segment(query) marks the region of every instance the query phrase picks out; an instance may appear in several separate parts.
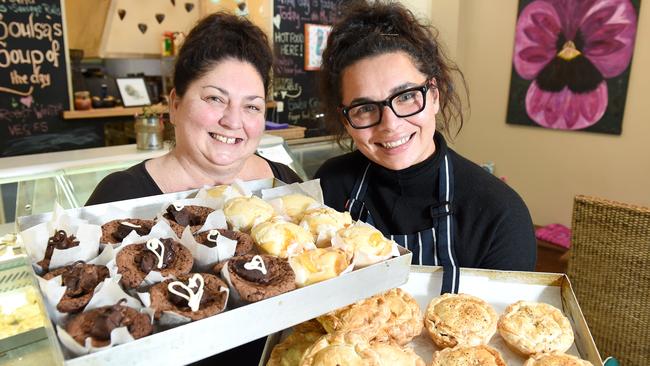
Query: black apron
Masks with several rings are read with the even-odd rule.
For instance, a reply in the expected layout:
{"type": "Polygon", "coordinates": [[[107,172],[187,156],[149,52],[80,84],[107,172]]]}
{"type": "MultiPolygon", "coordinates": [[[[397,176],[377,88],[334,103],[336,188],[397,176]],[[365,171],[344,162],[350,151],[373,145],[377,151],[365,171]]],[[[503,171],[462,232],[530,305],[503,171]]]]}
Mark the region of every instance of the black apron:
{"type": "MultiPolygon", "coordinates": [[[[448,293],[458,293],[459,281],[459,268],[455,253],[453,235],[455,224],[454,216],[451,209],[453,200],[453,168],[449,157],[445,154],[439,167],[438,178],[438,193],[435,201],[440,203],[430,208],[434,227],[416,233],[408,234],[388,234],[389,238],[413,252],[412,264],[443,266],[443,280],[441,294],[448,293]]],[[[374,225],[373,219],[365,206],[364,200],[369,181],[368,173],[372,163],[368,163],[364,170],[362,175],[358,176],[350,196],[345,206],[354,220],[359,220],[374,225]]]]}

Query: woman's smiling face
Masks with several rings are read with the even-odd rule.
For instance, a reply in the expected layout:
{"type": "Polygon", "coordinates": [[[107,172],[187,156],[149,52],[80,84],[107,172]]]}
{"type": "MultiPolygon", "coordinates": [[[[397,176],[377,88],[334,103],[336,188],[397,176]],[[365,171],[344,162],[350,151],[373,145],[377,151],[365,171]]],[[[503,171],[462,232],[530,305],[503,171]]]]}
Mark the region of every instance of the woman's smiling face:
{"type": "Polygon", "coordinates": [[[226,167],[241,164],[255,152],[264,130],[265,114],[265,92],[262,78],[251,63],[233,59],[225,59],[216,64],[213,68],[191,83],[182,97],[172,92],[170,114],[171,120],[176,130],[176,148],[200,166],[207,164],[226,167]]]}
{"type": "MultiPolygon", "coordinates": [[[[436,127],[435,116],[439,109],[438,92],[437,88],[430,88],[425,97],[426,101],[425,108],[417,114],[402,118],[396,116],[390,108],[384,106],[381,121],[378,125],[364,129],[355,129],[341,116],[342,122],[358,148],[368,159],[391,170],[401,170],[423,161],[432,155],[435,150],[433,137],[436,127]]],[[[425,84],[432,81],[419,71],[411,59],[406,53],[399,51],[364,58],[345,68],[342,74],[342,104],[346,106],[362,101],[381,101],[403,90],[425,84]]]]}

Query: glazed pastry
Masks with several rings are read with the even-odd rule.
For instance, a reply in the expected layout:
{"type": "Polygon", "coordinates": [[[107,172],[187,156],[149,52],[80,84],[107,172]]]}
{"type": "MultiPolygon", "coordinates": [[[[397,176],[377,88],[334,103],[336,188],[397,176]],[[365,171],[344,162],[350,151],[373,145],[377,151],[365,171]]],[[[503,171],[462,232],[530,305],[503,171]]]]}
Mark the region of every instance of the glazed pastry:
{"type": "Polygon", "coordinates": [[[295,279],[295,275],[288,263],[287,259],[275,257],[267,255],[256,255],[251,254],[232,258],[226,264],[225,270],[226,270],[233,288],[238,293],[240,298],[248,302],[255,302],[287,292],[296,288],[295,279]]]}
{"type": "Polygon", "coordinates": [[[580,359],[574,356],[559,352],[553,352],[549,353],[542,353],[533,355],[525,362],[523,366],[594,366],[591,362],[580,359]]]}
{"type": "Polygon", "coordinates": [[[308,250],[289,258],[289,263],[296,275],[296,282],[299,287],[305,286],[332,278],[336,277],[349,267],[350,264],[345,253],[342,250],[334,248],[315,248],[317,249],[308,250]]]}
{"type": "Polygon", "coordinates": [[[261,252],[284,258],[301,253],[306,250],[315,249],[312,235],[305,229],[293,223],[277,220],[270,220],[254,226],[251,232],[254,241],[261,252]]]}
{"type": "Polygon", "coordinates": [[[381,366],[424,366],[426,365],[423,359],[415,353],[415,351],[410,347],[403,347],[395,343],[389,342],[390,343],[380,342],[373,342],[371,345],[371,349],[377,353],[379,357],[381,366]]]}
{"type": "Polygon", "coordinates": [[[268,220],[273,216],[274,212],[272,205],[257,197],[253,196],[251,197],[238,197],[228,200],[225,205],[223,210],[228,224],[231,229],[245,232],[249,232],[253,226],[268,220]]]}
{"type": "Polygon", "coordinates": [[[289,194],[278,198],[282,203],[282,209],[291,222],[298,224],[302,219],[305,211],[309,208],[318,205],[318,202],[311,197],[306,195],[295,193],[297,194],[289,194]]]}
{"type": "Polygon", "coordinates": [[[85,346],[86,338],[90,337],[92,342],[92,347],[102,347],[110,344],[110,334],[113,329],[121,327],[126,327],[134,339],[139,339],[152,333],[153,329],[150,318],[147,314],[141,313],[134,309],[121,304],[127,301],[123,299],[115,305],[102,307],[78,314],[69,321],[65,329],[80,345],[85,346]]]}
{"type": "Polygon", "coordinates": [[[109,276],[109,271],[107,267],[102,265],[85,264],[82,260],[71,265],[59,268],[43,275],[44,279],[49,280],[60,275],[62,276],[62,285],[66,287],[66,291],[56,307],[59,312],[66,313],[76,313],[82,311],[91,299],[94,294],[94,290],[96,286],[109,276]]]}
{"type": "Polygon", "coordinates": [[[446,348],[441,351],[436,351],[434,354],[431,366],[465,366],[469,365],[476,366],[507,366],[499,351],[487,345],[478,345],[476,346],[459,346],[452,348],[446,348]]]}
{"type": "Polygon", "coordinates": [[[169,311],[188,318],[192,320],[199,320],[214,315],[223,311],[226,307],[228,296],[228,287],[224,282],[214,275],[202,273],[189,274],[179,275],[176,281],[171,279],[153,285],[150,290],[151,308],[155,310],[155,318],[159,319],[163,311],[169,311]]]}
{"type": "Polygon", "coordinates": [[[335,235],[337,231],[346,227],[352,224],[352,220],[348,211],[340,212],[328,207],[322,207],[318,208],[310,209],[304,212],[304,216],[300,222],[300,226],[310,231],[314,238],[317,247],[326,247],[331,245],[331,238],[335,235]]]}
{"type": "Polygon", "coordinates": [[[190,205],[187,206],[171,204],[167,208],[163,216],[167,221],[178,237],[180,238],[185,228],[189,226],[192,233],[197,232],[203,225],[208,215],[214,211],[212,208],[200,206],[190,205]]]}
{"type": "Polygon", "coordinates": [[[63,250],[79,246],[79,242],[74,235],[68,236],[64,230],[57,230],[52,237],[49,238],[48,241],[44,257],[41,261],[36,263],[42,268],[44,272],[48,272],[51,259],[54,252],[54,249],[63,250]]]}
{"type": "Polygon", "coordinates": [[[574,336],[569,320],[564,316],[560,310],[550,305],[543,303],[519,301],[508,306],[499,319],[498,324],[499,333],[511,348],[522,355],[530,355],[542,352],[565,352],[573,344],[574,336]]]}
{"type": "Polygon", "coordinates": [[[229,239],[238,241],[237,243],[234,256],[239,256],[250,253],[254,251],[254,243],[251,236],[243,232],[224,229],[216,229],[207,231],[194,235],[195,240],[199,243],[211,248],[216,247],[217,243],[214,231],[217,231],[219,235],[222,235],[229,239]]]}
{"type": "Polygon", "coordinates": [[[142,282],[150,271],[158,271],[165,277],[171,275],[178,276],[184,274],[189,273],[193,264],[193,259],[190,251],[180,243],[171,239],[159,239],[155,238],[149,240],[145,243],[128,245],[118,252],[116,256],[116,263],[118,267],[118,273],[122,274],[121,284],[128,288],[136,288],[140,286],[142,282]]]}
{"type": "Polygon", "coordinates": [[[380,295],[386,303],[390,309],[391,313],[390,317],[380,330],[375,338],[375,341],[389,342],[394,342],[399,345],[405,345],[417,336],[421,334],[423,326],[422,315],[418,303],[411,295],[399,288],[394,288],[380,295]]]}
{"type": "Polygon", "coordinates": [[[101,226],[102,232],[102,236],[100,240],[101,243],[112,244],[121,243],[125,237],[134,231],[141,236],[148,235],[154,224],[154,220],[134,219],[116,219],[118,220],[113,220],[106,223],[101,226]]]}
{"type": "Polygon", "coordinates": [[[353,225],[338,231],[332,239],[332,246],[343,249],[350,258],[354,258],[355,268],[367,266],[381,261],[390,258],[396,245],[394,241],[387,239],[380,231],[369,225],[353,225]]]}
{"type": "Polygon", "coordinates": [[[353,332],[364,335],[367,339],[372,340],[377,336],[391,318],[391,309],[385,300],[380,295],[368,298],[318,317],[317,319],[323,326],[328,333],[341,332],[353,332]]]}
{"type": "Polygon", "coordinates": [[[311,346],[306,350],[299,366],[335,366],[339,365],[354,366],[377,366],[381,365],[378,353],[371,348],[367,338],[359,334],[352,332],[336,332],[338,333],[328,334],[321,337],[311,346]]]}
{"type": "Polygon", "coordinates": [[[291,334],[280,343],[275,345],[272,351],[266,366],[298,366],[307,349],[315,343],[324,334],[317,332],[306,332],[302,333],[295,331],[291,334]]]}
{"type": "Polygon", "coordinates": [[[465,294],[445,294],[432,300],[427,307],[424,322],[426,328],[435,344],[442,348],[453,347],[457,345],[472,346],[487,344],[496,331],[497,323],[497,315],[493,308],[488,303],[477,297],[465,294]]]}
{"type": "Polygon", "coordinates": [[[206,192],[209,197],[216,198],[222,198],[220,199],[239,197],[243,195],[235,188],[229,185],[223,184],[225,185],[220,185],[207,189],[206,192]]]}

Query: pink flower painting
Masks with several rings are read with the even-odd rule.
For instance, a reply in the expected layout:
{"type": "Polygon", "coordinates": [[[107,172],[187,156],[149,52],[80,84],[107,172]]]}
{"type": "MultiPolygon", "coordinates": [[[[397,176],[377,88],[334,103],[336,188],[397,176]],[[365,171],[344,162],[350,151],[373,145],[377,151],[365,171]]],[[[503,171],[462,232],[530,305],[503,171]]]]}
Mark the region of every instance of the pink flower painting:
{"type": "Polygon", "coordinates": [[[513,77],[508,112],[508,122],[512,123],[536,125],[552,129],[573,130],[587,129],[595,132],[620,133],[622,117],[637,26],[638,0],[634,3],[630,0],[540,0],[522,1],[516,27],[513,60],[513,77]]]}

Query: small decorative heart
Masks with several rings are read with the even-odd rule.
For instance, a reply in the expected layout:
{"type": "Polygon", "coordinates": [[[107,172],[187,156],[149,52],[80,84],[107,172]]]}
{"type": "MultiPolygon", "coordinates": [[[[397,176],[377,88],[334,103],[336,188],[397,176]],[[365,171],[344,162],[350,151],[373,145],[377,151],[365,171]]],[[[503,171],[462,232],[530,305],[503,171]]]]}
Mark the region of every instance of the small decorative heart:
{"type": "Polygon", "coordinates": [[[165,18],[165,15],[161,13],[157,13],[155,16],[156,19],[159,24],[161,24],[165,18]]]}
{"type": "Polygon", "coordinates": [[[200,303],[201,298],[204,292],[204,281],[203,277],[199,274],[195,274],[188,280],[188,284],[186,286],[183,282],[177,281],[170,282],[168,285],[168,291],[174,294],[187,300],[188,304],[192,311],[196,311],[199,309],[200,303]],[[183,290],[183,292],[176,290],[175,286],[183,290]],[[191,290],[196,287],[196,291],[191,290]]]}
{"type": "Polygon", "coordinates": [[[126,14],[126,10],[122,9],[118,9],[118,15],[121,21],[122,20],[123,20],[126,14]]]}
{"type": "Polygon", "coordinates": [[[158,259],[157,268],[162,268],[164,263],[163,257],[164,255],[165,248],[162,242],[157,238],[153,238],[148,240],[146,244],[146,248],[155,254],[158,259]]]}
{"type": "Polygon", "coordinates": [[[276,14],[273,18],[272,20],[274,25],[275,25],[276,29],[280,29],[281,18],[280,14],[276,14]]]}
{"type": "Polygon", "coordinates": [[[173,203],[173,206],[176,211],[181,211],[184,207],[184,205],[177,203],[173,203]]]}
{"type": "Polygon", "coordinates": [[[207,236],[207,240],[211,242],[217,243],[217,240],[220,234],[218,230],[213,230],[210,230],[207,236]]]}
{"type": "Polygon", "coordinates": [[[194,7],[194,4],[189,2],[187,3],[185,3],[185,8],[188,13],[192,11],[194,7]]]}
{"type": "Polygon", "coordinates": [[[30,96],[27,96],[20,98],[20,103],[24,105],[29,108],[32,104],[33,103],[33,99],[32,95],[28,95],[30,96]]]}
{"type": "Polygon", "coordinates": [[[145,34],[147,30],[147,25],[143,23],[139,23],[138,26],[138,27],[142,34],[145,34]]]}
{"type": "Polygon", "coordinates": [[[267,274],[267,270],[265,266],[265,264],[262,257],[258,255],[254,255],[251,261],[244,264],[244,268],[248,270],[257,270],[261,272],[265,275],[267,274]]]}

